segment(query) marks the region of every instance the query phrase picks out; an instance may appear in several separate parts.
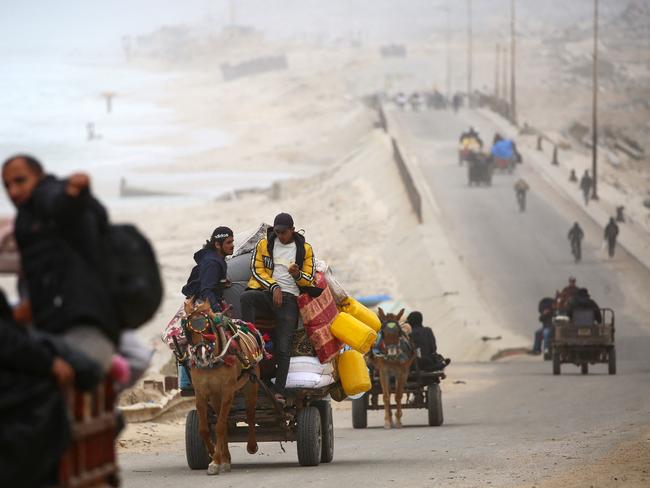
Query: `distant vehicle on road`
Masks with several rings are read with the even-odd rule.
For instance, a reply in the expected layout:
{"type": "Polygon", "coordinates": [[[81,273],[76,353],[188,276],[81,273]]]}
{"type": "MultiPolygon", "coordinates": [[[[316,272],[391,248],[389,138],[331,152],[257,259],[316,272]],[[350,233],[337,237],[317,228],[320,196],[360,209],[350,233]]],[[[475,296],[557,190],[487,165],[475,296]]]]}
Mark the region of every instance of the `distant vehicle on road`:
{"type": "Polygon", "coordinates": [[[553,318],[553,337],[551,345],[551,352],[554,375],[559,375],[561,371],[561,364],[566,363],[574,364],[580,367],[582,374],[588,374],[590,364],[604,363],[608,364],[608,373],[612,375],[616,374],[615,323],[615,315],[613,310],[609,308],[599,309],[602,317],[600,324],[595,320],[594,309],[575,309],[572,318],[565,315],[559,315],[553,318]]]}
{"type": "Polygon", "coordinates": [[[413,92],[410,96],[408,101],[413,111],[420,111],[425,105],[425,100],[423,96],[418,92],[413,92]]]}
{"type": "Polygon", "coordinates": [[[488,155],[480,152],[471,152],[468,158],[468,186],[474,185],[479,186],[483,183],[487,186],[491,186],[492,182],[493,165],[488,155]]]}
{"type": "Polygon", "coordinates": [[[408,99],[404,93],[403,92],[399,92],[394,96],[393,100],[395,104],[399,109],[404,110],[408,101],[408,99]]]}
{"type": "Polygon", "coordinates": [[[508,173],[513,173],[517,163],[521,162],[521,157],[513,140],[503,138],[497,133],[494,138],[494,142],[491,151],[491,157],[492,157],[495,169],[501,170],[508,173]]]}

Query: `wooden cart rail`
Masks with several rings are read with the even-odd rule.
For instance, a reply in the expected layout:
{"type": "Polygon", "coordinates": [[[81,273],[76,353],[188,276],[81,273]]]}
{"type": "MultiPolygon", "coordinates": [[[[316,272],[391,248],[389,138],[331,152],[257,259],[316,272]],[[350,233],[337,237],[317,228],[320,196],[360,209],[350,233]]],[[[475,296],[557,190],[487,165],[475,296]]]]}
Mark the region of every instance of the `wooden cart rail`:
{"type": "Polygon", "coordinates": [[[75,488],[119,486],[118,467],[116,462],[115,443],[117,428],[115,405],[115,394],[112,380],[108,377],[105,382],[89,393],[83,393],[71,390],[67,396],[70,414],[72,437],[72,443],[61,459],[59,467],[59,482],[61,487],[68,488],[75,488]]]}

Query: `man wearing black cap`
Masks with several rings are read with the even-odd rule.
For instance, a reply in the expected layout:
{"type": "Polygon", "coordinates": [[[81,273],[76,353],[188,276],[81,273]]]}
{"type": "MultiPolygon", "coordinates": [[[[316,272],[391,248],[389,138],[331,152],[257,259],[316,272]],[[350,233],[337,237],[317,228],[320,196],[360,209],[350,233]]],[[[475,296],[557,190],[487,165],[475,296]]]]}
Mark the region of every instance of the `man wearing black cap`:
{"type": "MultiPolygon", "coordinates": [[[[232,255],[234,247],[233,231],[227,226],[218,226],[212,233],[201,249],[194,254],[195,264],[186,283],[182,290],[183,295],[194,300],[207,300],[214,311],[222,311],[223,290],[228,285],[226,256],[232,255]]],[[[191,390],[191,379],[185,366],[179,365],[178,373],[181,390],[191,390]]]]}
{"type": "Polygon", "coordinates": [[[274,317],[276,321],[274,340],[274,359],[276,363],[276,378],[275,383],[276,399],[282,402],[289,366],[291,341],[298,319],[297,295],[314,285],[314,257],[312,248],[301,234],[295,232],[294,223],[290,214],[280,213],[275,217],[273,227],[269,229],[266,239],[261,239],[253,252],[251,263],[252,277],[248,284],[248,290],[241,295],[242,320],[254,323],[257,315],[274,317]]]}
{"type": "Polygon", "coordinates": [[[186,284],[182,289],[182,293],[187,297],[192,297],[196,300],[208,300],[214,312],[221,310],[221,305],[223,290],[227,283],[227,265],[225,257],[233,254],[234,244],[233,230],[225,226],[219,226],[213,232],[210,238],[205,243],[202,248],[194,254],[195,265],[192,270],[186,284]]]}

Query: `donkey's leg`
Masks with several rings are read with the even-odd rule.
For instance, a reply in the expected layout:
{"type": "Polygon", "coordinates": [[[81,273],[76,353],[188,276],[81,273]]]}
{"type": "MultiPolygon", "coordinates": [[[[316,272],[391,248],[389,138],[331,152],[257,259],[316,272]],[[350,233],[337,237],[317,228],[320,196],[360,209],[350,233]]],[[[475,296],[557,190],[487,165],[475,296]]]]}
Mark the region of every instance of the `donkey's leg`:
{"type": "MultiPolygon", "coordinates": [[[[253,379],[249,383],[244,386],[244,391],[246,406],[246,410],[248,429],[248,433],[247,452],[250,454],[254,454],[258,451],[258,447],[256,439],[255,416],[258,391],[258,385],[253,379]]],[[[257,372],[258,376],[259,372],[257,372]]]]}
{"type": "Polygon", "coordinates": [[[208,400],[206,396],[202,395],[197,391],[196,395],[196,407],[198,418],[198,423],[199,435],[201,438],[210,457],[212,457],[214,452],[215,447],[212,441],[212,437],[210,433],[208,414],[208,400]]]}
{"type": "MultiPolygon", "coordinates": [[[[219,467],[221,463],[222,454],[221,443],[221,437],[216,428],[221,417],[220,410],[222,391],[219,392],[212,392],[210,399],[210,406],[217,417],[217,421],[215,425],[216,442],[214,444],[214,449],[211,455],[211,461],[208,467],[208,475],[219,475],[219,467]]],[[[218,377],[215,373],[215,381],[218,381],[218,377]]]]}
{"type": "Polygon", "coordinates": [[[228,445],[228,419],[235,393],[235,382],[224,385],[224,389],[222,395],[218,421],[216,426],[217,444],[217,448],[220,452],[219,473],[231,472],[231,460],[228,445]]]}
{"type": "Polygon", "coordinates": [[[402,397],[406,382],[408,373],[408,369],[406,372],[403,370],[396,375],[396,390],[395,394],[396,404],[396,427],[401,429],[402,425],[401,421],[402,415],[402,397]]]}
{"type": "Polygon", "coordinates": [[[390,377],[388,373],[388,369],[383,365],[380,370],[380,382],[382,389],[384,406],[385,416],[385,422],[384,427],[389,430],[392,426],[392,416],[390,402],[390,377]]]}

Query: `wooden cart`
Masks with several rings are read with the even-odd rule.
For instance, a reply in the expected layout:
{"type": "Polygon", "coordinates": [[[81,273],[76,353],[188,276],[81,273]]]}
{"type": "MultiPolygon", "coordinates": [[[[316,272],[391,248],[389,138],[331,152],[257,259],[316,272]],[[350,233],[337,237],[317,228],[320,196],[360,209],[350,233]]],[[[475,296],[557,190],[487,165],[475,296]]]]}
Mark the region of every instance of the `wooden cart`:
{"type": "MultiPolygon", "coordinates": [[[[428,409],[428,425],[433,426],[439,426],[443,424],[443,412],[441,395],[440,382],[446,377],[444,372],[440,371],[430,372],[425,372],[418,370],[414,370],[409,375],[405,389],[406,400],[402,405],[402,409],[428,409]]],[[[372,388],[360,398],[352,400],[352,424],[355,429],[367,428],[367,410],[384,410],[384,405],[378,401],[383,397],[381,385],[377,374],[372,373],[372,388]]],[[[390,407],[397,407],[393,402],[390,407]]]]}

